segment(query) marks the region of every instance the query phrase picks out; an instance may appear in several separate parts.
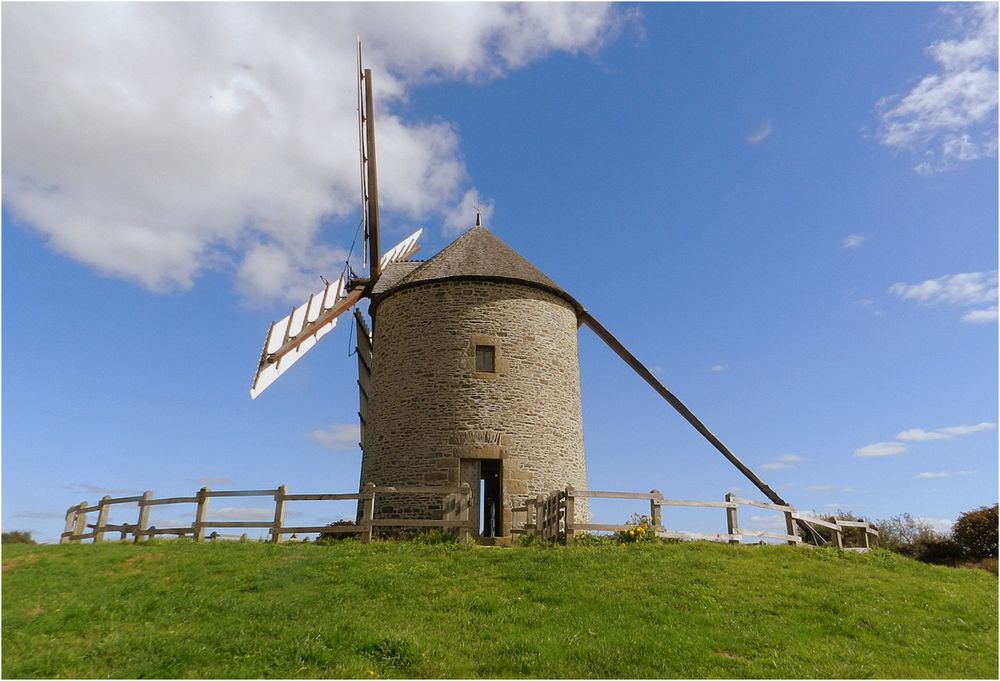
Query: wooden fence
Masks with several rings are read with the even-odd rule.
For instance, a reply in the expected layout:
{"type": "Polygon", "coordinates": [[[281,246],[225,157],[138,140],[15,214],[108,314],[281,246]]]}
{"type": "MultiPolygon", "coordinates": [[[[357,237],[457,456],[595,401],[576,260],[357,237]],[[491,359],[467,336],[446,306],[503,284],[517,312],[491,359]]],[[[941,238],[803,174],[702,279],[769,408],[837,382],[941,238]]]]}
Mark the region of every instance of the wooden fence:
{"type": "Polygon", "coordinates": [[[845,550],[866,551],[878,544],[878,530],[865,522],[840,520],[829,522],[802,514],[792,507],[739,498],[727,493],[724,501],[692,501],[667,499],[656,489],[648,493],[578,490],[569,487],[525,501],[522,506],[512,507],[512,534],[538,536],[545,539],[572,544],[580,532],[618,532],[633,529],[634,525],[620,524],[580,523],[575,515],[575,499],[592,498],[631,500],[647,500],[649,504],[649,518],[657,537],[690,540],[704,540],[740,544],[745,537],[774,539],[793,545],[806,545],[796,531],[796,521],[803,521],[814,528],[821,527],[830,530],[833,545],[845,550]],[[727,532],[712,534],[666,529],[663,524],[663,507],[689,507],[720,508],[725,510],[727,532]],[[741,528],[739,524],[738,506],[748,506],[783,513],[786,532],[774,532],[741,528]],[[845,546],[845,530],[849,528],[858,528],[860,536],[857,546],[845,546]],[[524,522],[518,522],[522,513],[524,522]]]}
{"type": "MultiPolygon", "coordinates": [[[[202,487],[193,497],[172,497],[155,499],[151,490],[140,496],[113,498],[105,495],[94,507],[85,502],[67,509],[65,527],[59,542],[68,543],[91,539],[95,543],[102,543],[107,533],[119,532],[121,541],[131,535],[135,541],[161,535],[190,536],[196,541],[204,541],[206,528],[252,528],[267,529],[272,543],[282,542],[283,535],[317,533],[346,533],[359,534],[362,542],[369,542],[377,528],[390,527],[423,528],[439,528],[443,530],[457,530],[462,541],[467,540],[472,524],[471,511],[472,491],[468,483],[453,487],[438,486],[418,487],[380,487],[368,482],[359,493],[288,494],[286,485],[274,489],[214,491],[202,487]],[[285,510],[287,502],[312,501],[338,501],[355,500],[363,502],[360,520],[356,524],[309,526],[285,526],[285,510]],[[442,496],[443,519],[404,519],[375,517],[375,497],[395,494],[429,494],[442,496]],[[212,520],[208,517],[209,498],[246,496],[273,497],[274,515],[271,521],[244,521],[212,520]],[[195,521],[188,526],[160,528],[148,525],[151,507],[174,504],[196,504],[195,521]],[[138,509],[137,523],[109,524],[108,518],[111,507],[118,504],[135,504],[138,509]],[[87,523],[90,513],[97,513],[96,522],[87,523]]],[[[212,532],[210,539],[231,538],[212,532]]]]}

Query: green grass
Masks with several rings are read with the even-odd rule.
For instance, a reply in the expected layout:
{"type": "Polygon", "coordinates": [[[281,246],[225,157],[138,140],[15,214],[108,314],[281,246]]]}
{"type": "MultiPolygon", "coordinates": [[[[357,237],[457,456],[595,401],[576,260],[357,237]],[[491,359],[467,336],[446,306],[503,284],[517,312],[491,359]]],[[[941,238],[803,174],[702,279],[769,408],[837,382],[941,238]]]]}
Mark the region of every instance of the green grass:
{"type": "Polygon", "coordinates": [[[703,543],[615,546],[476,548],[383,542],[327,546],[248,543],[195,544],[181,541],[137,545],[3,546],[2,676],[7,677],[245,678],[352,677],[708,678],[713,677],[822,678],[998,678],[997,579],[984,571],[929,566],[879,551],[867,555],[790,547],[736,547],[703,543]]]}

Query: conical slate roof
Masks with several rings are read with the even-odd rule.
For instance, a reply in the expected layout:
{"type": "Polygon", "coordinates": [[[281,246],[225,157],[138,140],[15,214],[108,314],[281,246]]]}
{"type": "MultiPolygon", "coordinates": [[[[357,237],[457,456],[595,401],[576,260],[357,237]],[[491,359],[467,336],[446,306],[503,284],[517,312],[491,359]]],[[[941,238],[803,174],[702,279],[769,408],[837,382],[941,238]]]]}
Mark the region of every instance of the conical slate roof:
{"type": "MultiPolygon", "coordinates": [[[[582,311],[580,304],[538,269],[483,226],[475,226],[430,259],[411,269],[408,273],[385,271],[373,292],[378,298],[400,289],[426,282],[453,279],[471,279],[514,282],[534,286],[558,295],[571,303],[578,313],[582,311]],[[380,285],[386,274],[390,274],[391,285],[384,287],[380,285]]],[[[397,263],[411,267],[414,263],[397,263]]]]}

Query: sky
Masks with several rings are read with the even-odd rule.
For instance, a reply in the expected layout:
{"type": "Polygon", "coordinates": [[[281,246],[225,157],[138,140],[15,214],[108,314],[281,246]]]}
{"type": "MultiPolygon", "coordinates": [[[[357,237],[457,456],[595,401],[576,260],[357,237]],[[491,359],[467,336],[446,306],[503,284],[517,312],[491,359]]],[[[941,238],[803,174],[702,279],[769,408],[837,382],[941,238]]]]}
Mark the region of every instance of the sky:
{"type": "MultiPolygon", "coordinates": [[[[346,493],[358,487],[357,380],[348,323],[338,327],[255,402],[247,394],[268,326],[342,270],[360,217],[354,68],[357,36],[374,73],[383,244],[387,248],[423,226],[421,258],[432,256],[474,222],[478,204],[490,229],[582,303],[780,495],[797,508],[826,514],[840,509],[875,519],[908,513],[944,530],[962,512],[997,501],[997,186],[997,5],[910,3],[788,4],[107,4],[5,3],[2,8],[2,527],[57,542],[68,505],[151,490],[159,497],[191,494],[200,487],[346,493]]],[[[641,491],[655,487],[670,499],[720,500],[727,491],[758,500],[762,495],[584,326],[579,337],[585,444],[591,489],[641,491]]],[[[273,509],[268,498],[212,500],[214,519],[269,520],[273,509]]],[[[663,521],[675,529],[724,532],[720,510],[667,511],[663,521]]],[[[348,504],[290,504],[286,520],[314,524],[354,515],[348,504]]],[[[596,522],[622,522],[639,505],[594,504],[596,522]]],[[[192,507],[156,507],[152,524],[190,523],[192,507]]],[[[761,529],[782,526],[780,515],[744,512],[740,524],[761,529]]],[[[111,522],[134,521],[134,508],[112,512],[111,522]]]]}

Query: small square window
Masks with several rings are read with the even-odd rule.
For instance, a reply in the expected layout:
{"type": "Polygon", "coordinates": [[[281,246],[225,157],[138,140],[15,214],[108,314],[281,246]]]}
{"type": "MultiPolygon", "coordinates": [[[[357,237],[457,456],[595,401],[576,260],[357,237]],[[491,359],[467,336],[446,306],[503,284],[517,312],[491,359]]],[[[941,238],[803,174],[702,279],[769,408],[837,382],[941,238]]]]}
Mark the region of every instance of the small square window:
{"type": "Polygon", "coordinates": [[[475,371],[482,372],[495,373],[495,346],[487,345],[476,345],[475,354],[475,371]]]}

